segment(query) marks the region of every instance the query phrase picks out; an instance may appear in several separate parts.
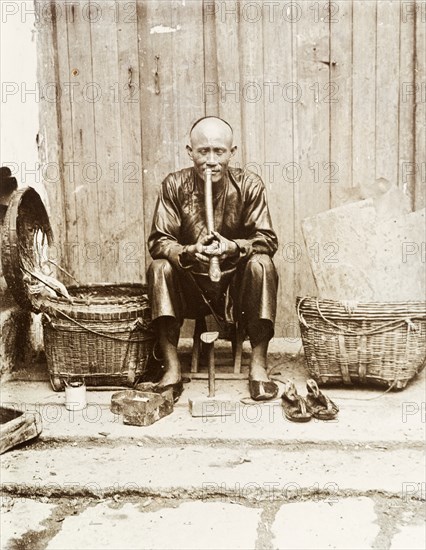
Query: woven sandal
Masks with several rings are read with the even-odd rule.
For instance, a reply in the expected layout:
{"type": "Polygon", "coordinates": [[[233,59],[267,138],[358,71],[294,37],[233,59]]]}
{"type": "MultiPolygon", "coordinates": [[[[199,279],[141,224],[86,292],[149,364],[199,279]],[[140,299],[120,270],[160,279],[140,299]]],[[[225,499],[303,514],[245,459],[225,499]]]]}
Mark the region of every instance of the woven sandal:
{"type": "Polygon", "coordinates": [[[251,399],[255,401],[264,401],[273,399],[277,396],[279,388],[273,381],[263,381],[249,380],[249,390],[251,399]]]}
{"type": "Polygon", "coordinates": [[[306,400],[308,411],[316,418],[322,420],[331,420],[335,419],[339,411],[339,407],[319,390],[317,383],[312,379],[308,379],[306,385],[308,392],[306,396],[306,400]]]}
{"type": "Polygon", "coordinates": [[[307,405],[305,399],[297,393],[297,389],[292,381],[288,380],[285,387],[282,397],[282,404],[286,418],[293,422],[307,422],[312,419],[312,414],[307,409],[307,405]]]}

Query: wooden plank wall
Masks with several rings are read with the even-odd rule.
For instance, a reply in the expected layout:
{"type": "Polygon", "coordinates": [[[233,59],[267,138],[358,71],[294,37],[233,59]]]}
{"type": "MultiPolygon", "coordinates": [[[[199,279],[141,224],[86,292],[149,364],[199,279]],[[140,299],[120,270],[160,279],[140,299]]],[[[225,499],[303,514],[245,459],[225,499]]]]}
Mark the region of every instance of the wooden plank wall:
{"type": "Polygon", "coordinates": [[[275,259],[280,276],[278,336],[292,337],[298,334],[293,302],[297,294],[316,293],[309,265],[309,254],[317,261],[332,261],[337,252],[332,242],[320,249],[305,250],[299,223],[305,217],[352,200],[373,196],[394,183],[404,189],[417,209],[425,205],[425,61],[425,2],[338,0],[330,2],[287,2],[184,0],[132,0],[116,2],[62,2],[51,0],[48,11],[53,15],[40,28],[41,79],[55,79],[60,92],[58,103],[44,103],[41,116],[45,153],[43,159],[56,160],[60,167],[60,182],[46,182],[62,263],[82,282],[143,281],[149,260],[146,245],[159,184],[168,173],[189,164],[185,149],[192,121],[205,114],[224,116],[234,127],[239,151],[234,163],[244,165],[261,174],[266,184],[272,217],[281,243],[275,259]]]}

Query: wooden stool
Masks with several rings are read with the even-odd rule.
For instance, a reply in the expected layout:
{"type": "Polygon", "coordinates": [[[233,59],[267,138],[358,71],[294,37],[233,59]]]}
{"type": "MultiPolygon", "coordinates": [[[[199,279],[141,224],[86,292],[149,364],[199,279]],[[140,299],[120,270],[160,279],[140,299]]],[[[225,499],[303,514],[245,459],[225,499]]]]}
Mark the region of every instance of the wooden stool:
{"type": "MultiPolygon", "coordinates": [[[[216,373],[216,378],[237,379],[248,378],[241,373],[242,353],[243,342],[245,338],[244,332],[239,328],[238,323],[235,323],[234,333],[230,339],[232,344],[233,364],[233,372],[224,374],[216,373]]],[[[192,378],[198,378],[201,352],[201,344],[200,337],[202,333],[207,331],[206,321],[205,317],[200,317],[195,320],[195,327],[193,337],[193,347],[191,361],[191,370],[192,378]]],[[[206,376],[202,376],[203,379],[206,376]]]]}

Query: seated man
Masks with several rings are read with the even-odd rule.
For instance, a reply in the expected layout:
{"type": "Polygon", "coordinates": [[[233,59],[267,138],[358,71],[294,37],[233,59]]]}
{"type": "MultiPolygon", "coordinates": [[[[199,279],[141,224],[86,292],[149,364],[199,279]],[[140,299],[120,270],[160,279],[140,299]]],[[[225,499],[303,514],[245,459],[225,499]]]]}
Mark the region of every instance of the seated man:
{"type": "Polygon", "coordinates": [[[192,126],[187,150],[194,166],[168,175],[161,185],[148,244],[153,261],[148,269],[148,286],[153,320],[157,330],[164,363],[165,372],[157,387],[172,387],[177,399],[182,390],[181,371],[177,350],[180,328],[185,318],[195,318],[212,313],[222,326],[237,321],[249,337],[252,348],[249,381],[250,395],[255,400],[273,399],[278,393],[278,386],[269,379],[266,371],[268,344],[274,333],[278,278],[272,258],[278,247],[276,235],[272,227],[262,180],[255,174],[245,170],[228,167],[229,161],[236,151],[233,141],[233,131],[229,124],[220,118],[209,116],[199,120],[192,126]],[[207,234],[204,197],[204,178],[206,168],[211,168],[215,230],[214,234],[207,234]],[[222,275],[220,282],[212,282],[208,275],[209,262],[212,255],[219,256],[222,275]]]}

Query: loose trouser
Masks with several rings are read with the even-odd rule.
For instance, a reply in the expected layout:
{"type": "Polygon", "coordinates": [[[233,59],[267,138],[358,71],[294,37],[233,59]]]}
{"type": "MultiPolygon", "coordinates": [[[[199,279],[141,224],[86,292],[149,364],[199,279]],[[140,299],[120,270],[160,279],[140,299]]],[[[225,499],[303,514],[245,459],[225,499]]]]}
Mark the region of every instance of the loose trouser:
{"type": "Polygon", "coordinates": [[[148,289],[153,321],[162,318],[168,318],[168,337],[170,342],[177,346],[180,328],[185,318],[196,318],[211,313],[210,309],[203,299],[200,289],[217,314],[227,322],[238,322],[249,337],[253,348],[262,341],[273,338],[277,299],[278,276],[271,258],[265,254],[255,254],[247,262],[240,262],[234,270],[224,274],[220,283],[212,283],[205,274],[194,273],[190,275],[187,270],[174,266],[166,259],[153,260],[148,270],[148,289]]]}

